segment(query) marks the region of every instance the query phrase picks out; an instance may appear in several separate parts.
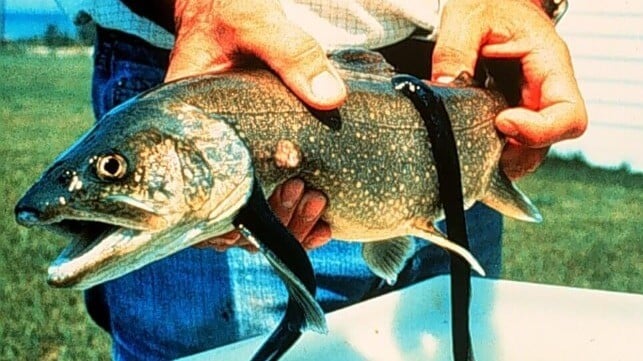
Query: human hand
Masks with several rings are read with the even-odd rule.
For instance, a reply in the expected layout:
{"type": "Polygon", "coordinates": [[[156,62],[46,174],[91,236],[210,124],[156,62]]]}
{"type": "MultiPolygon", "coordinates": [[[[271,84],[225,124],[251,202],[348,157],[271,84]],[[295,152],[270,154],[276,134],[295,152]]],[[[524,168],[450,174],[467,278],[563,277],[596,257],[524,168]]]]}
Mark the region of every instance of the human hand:
{"type": "Polygon", "coordinates": [[[239,60],[239,56],[249,55],[264,61],[301,100],[310,106],[322,110],[334,109],[340,106],[346,98],[346,89],[336,70],[330,63],[320,45],[309,35],[286,18],[278,1],[274,0],[215,1],[209,0],[176,0],[175,5],[176,40],[171,56],[166,81],[207,72],[223,72],[233,67],[239,60]]]}
{"type": "Polygon", "coordinates": [[[445,6],[442,16],[439,35],[433,55],[433,81],[447,82],[463,71],[473,73],[478,56],[489,58],[514,58],[520,61],[524,78],[522,89],[522,101],[519,107],[507,109],[499,114],[495,121],[497,129],[508,137],[508,141],[501,158],[501,167],[510,178],[515,179],[535,170],[544,159],[550,145],[559,141],[580,136],[587,127],[587,116],[584,103],[575,80],[569,52],[565,43],[556,33],[553,23],[537,5],[527,0],[450,0],[445,6]]]}
{"type": "MultiPolygon", "coordinates": [[[[304,190],[304,181],[295,178],[285,182],[276,188],[268,200],[273,212],[303,246],[307,249],[314,249],[327,243],[330,239],[331,233],[329,225],[325,222],[319,219],[323,212],[327,202],[325,196],[318,191],[304,190]]],[[[233,231],[221,236],[207,240],[197,245],[200,249],[211,247],[219,251],[224,251],[232,247],[242,247],[250,251],[256,251],[255,247],[242,237],[238,231],[233,231]]]]}
{"type": "MultiPolygon", "coordinates": [[[[177,0],[175,4],[176,39],[165,81],[207,72],[224,72],[237,65],[241,56],[253,56],[265,62],[300,99],[312,107],[324,110],[339,107],[346,98],[346,89],[337,72],[328,60],[323,50],[317,42],[301,29],[286,19],[278,1],[254,0],[237,1],[177,0]]],[[[330,228],[326,223],[318,220],[326,204],[326,199],[321,193],[314,191],[304,191],[302,180],[291,180],[276,189],[268,201],[275,213],[305,248],[310,249],[323,245],[330,239],[330,228]]],[[[223,236],[203,242],[200,247],[209,246],[222,251],[233,246],[240,246],[250,250],[255,248],[236,231],[223,236]]]]}

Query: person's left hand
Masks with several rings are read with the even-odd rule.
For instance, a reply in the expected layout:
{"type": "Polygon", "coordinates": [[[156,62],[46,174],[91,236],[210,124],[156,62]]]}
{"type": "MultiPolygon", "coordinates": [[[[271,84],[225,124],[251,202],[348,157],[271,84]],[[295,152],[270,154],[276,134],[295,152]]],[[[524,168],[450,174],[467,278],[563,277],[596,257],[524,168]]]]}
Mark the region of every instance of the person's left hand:
{"type": "Polygon", "coordinates": [[[524,81],[521,106],[502,111],[496,118],[496,128],[509,139],[501,158],[501,167],[510,178],[515,179],[535,170],[543,160],[550,145],[559,141],[580,136],[587,127],[586,109],[575,79],[568,47],[555,31],[553,23],[535,3],[539,1],[517,0],[450,0],[445,6],[441,21],[440,30],[433,56],[433,81],[443,82],[454,78],[464,70],[472,75],[479,56],[491,58],[514,58],[521,62],[524,81]]]}
{"type": "MultiPolygon", "coordinates": [[[[307,251],[322,246],[330,240],[331,232],[329,225],[320,218],[327,204],[326,197],[319,191],[304,189],[304,183],[301,179],[293,178],[278,186],[273,192],[268,201],[271,208],[277,217],[288,229],[307,251]]],[[[206,248],[211,247],[219,251],[224,251],[232,247],[242,247],[249,251],[256,251],[255,247],[251,244],[237,231],[233,231],[224,235],[204,241],[195,247],[206,248]]]]}

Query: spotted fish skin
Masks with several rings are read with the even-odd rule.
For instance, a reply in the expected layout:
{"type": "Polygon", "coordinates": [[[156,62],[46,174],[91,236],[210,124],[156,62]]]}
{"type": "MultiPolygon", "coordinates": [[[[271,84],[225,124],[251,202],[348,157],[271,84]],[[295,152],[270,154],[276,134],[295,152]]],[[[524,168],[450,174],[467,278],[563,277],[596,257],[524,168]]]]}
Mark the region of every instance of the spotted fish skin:
{"type": "MultiPolygon", "coordinates": [[[[186,102],[212,117],[220,119],[232,125],[251,150],[255,168],[267,192],[291,176],[300,176],[310,187],[322,190],[329,198],[329,206],[323,218],[331,224],[334,237],[345,240],[372,240],[406,234],[411,224],[420,220],[432,221],[441,216],[436,185],[437,177],[426,130],[418,113],[410,101],[391,86],[392,70],[374,53],[341,53],[333,59],[342,73],[349,90],[348,100],[340,109],[342,128],[337,132],[319,122],[269,71],[238,72],[224,76],[210,75],[177,82],[140,99],[164,99],[168,102],[186,102]],[[281,140],[297,145],[301,153],[301,162],[295,167],[284,169],[275,164],[275,149],[281,140]]],[[[493,126],[493,119],[506,105],[501,94],[478,88],[440,85],[446,88],[446,106],[451,118],[460,153],[465,198],[470,202],[483,198],[497,165],[503,143],[493,126]]]]}
{"type": "MultiPolygon", "coordinates": [[[[374,273],[392,283],[412,251],[407,235],[426,239],[463,256],[480,274],[484,271],[469,252],[459,248],[433,227],[433,222],[444,216],[439,203],[436,171],[424,122],[409,99],[392,86],[393,69],[376,53],[347,49],[331,56],[348,87],[348,100],[339,110],[341,127],[332,129],[318,120],[329,115],[308,110],[271,71],[261,69],[232,71],[225,74],[197,76],[162,85],[113,109],[55,161],[16,205],[16,221],[27,226],[40,226],[69,235],[73,240],[49,269],[49,282],[55,286],[85,288],[118,277],[199,242],[234,229],[233,219],[250,197],[255,176],[267,194],[285,180],[296,175],[328,197],[328,206],[322,218],[330,224],[334,239],[364,242],[364,258],[374,273]]],[[[506,215],[528,221],[540,221],[539,212],[497,167],[504,142],[493,126],[495,116],[507,106],[500,93],[456,82],[449,85],[430,84],[440,91],[451,120],[460,159],[465,207],[479,200],[506,215]]]]}

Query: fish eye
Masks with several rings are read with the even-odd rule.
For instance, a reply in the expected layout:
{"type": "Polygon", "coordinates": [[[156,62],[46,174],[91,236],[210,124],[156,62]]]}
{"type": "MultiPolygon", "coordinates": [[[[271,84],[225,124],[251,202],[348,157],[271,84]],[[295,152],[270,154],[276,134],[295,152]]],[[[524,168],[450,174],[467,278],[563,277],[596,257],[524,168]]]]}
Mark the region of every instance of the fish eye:
{"type": "Polygon", "coordinates": [[[99,157],[96,163],[96,173],[99,178],[103,180],[110,180],[121,179],[125,175],[127,168],[127,163],[124,157],[118,154],[110,154],[99,157]]]}

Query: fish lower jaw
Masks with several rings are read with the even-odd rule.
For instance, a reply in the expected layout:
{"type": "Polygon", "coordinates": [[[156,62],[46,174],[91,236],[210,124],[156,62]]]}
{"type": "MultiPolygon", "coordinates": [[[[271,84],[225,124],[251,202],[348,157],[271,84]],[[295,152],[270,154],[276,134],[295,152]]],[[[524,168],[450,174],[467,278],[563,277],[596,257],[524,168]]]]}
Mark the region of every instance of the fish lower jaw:
{"type": "Polygon", "coordinates": [[[63,267],[55,266],[50,266],[48,269],[48,273],[47,282],[50,286],[58,288],[66,288],[79,289],[83,290],[89,287],[84,287],[81,283],[77,281],[79,275],[72,275],[68,273],[61,269],[63,267]]]}

